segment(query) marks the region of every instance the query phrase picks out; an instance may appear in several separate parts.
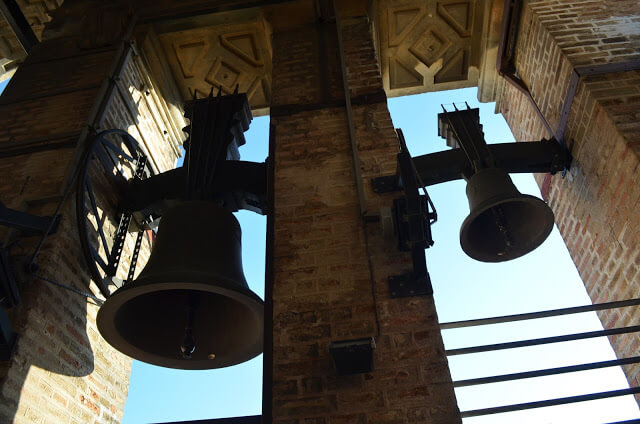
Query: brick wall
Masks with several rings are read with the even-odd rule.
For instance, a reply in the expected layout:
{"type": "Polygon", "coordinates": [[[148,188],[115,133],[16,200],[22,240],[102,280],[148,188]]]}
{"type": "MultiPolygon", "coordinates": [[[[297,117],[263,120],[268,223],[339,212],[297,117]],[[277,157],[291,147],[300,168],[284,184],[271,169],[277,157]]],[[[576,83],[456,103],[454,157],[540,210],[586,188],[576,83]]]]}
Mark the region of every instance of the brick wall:
{"type": "MultiPolygon", "coordinates": [[[[378,223],[364,224],[360,213],[347,120],[338,60],[326,73],[313,65],[318,54],[339,59],[335,37],[318,38],[336,31],[334,24],[327,23],[318,27],[275,33],[273,39],[273,94],[271,120],[275,130],[273,341],[273,418],[276,423],[451,423],[460,422],[433,301],[430,296],[395,299],[389,297],[387,277],[411,271],[411,256],[397,250],[395,240],[385,238],[378,223]],[[328,352],[329,342],[374,335],[377,346],[374,352],[375,370],[370,373],[348,376],[337,376],[328,352]]],[[[368,214],[377,215],[381,206],[390,206],[394,196],[373,194],[368,179],[394,172],[398,143],[382,91],[382,84],[367,18],[348,18],[343,23],[343,36],[351,95],[354,99],[353,115],[368,214]],[[379,100],[362,101],[366,94],[379,100]]]]}
{"type": "MultiPolygon", "coordinates": [[[[529,48],[518,49],[516,56],[516,67],[552,128],[557,128],[571,75],[575,68],[636,60],[640,59],[640,20],[636,1],[594,1],[574,2],[563,0],[553,1],[525,1],[521,16],[518,37],[518,44],[529,48]]],[[[623,89],[616,92],[609,92],[610,97],[616,98],[620,96],[631,97],[634,93],[626,95],[623,89]]],[[[603,79],[618,79],[618,76],[604,76],[603,79]]]]}
{"type": "MultiPolygon", "coordinates": [[[[115,65],[122,57],[119,46],[103,46],[94,50],[79,50],[78,44],[67,38],[49,40],[39,45],[15,74],[0,100],[0,198],[7,206],[37,214],[52,214],[86,144],[89,123],[97,129],[118,128],[128,130],[141,142],[143,150],[151,157],[152,168],[160,172],[174,166],[179,141],[170,127],[181,124],[167,121],[166,105],[157,99],[163,97],[141,58],[134,52],[125,59],[123,72],[117,72],[115,65]],[[109,90],[109,76],[122,74],[113,91],[109,90]],[[110,98],[102,117],[96,112],[101,101],[110,98]]],[[[131,360],[111,348],[99,335],[95,323],[98,306],[91,300],[37,279],[21,285],[22,304],[9,310],[12,325],[20,337],[12,360],[0,364],[0,422],[33,423],[115,423],[121,420],[127,394],[131,360]]],[[[47,239],[38,258],[41,275],[83,291],[99,295],[97,287],[90,279],[79,244],[73,192],[61,212],[63,217],[58,231],[47,239]]],[[[96,188],[96,196],[107,238],[113,237],[117,217],[109,215],[111,194],[96,188]]],[[[20,239],[20,245],[11,250],[15,254],[32,252],[40,237],[21,237],[3,228],[0,235],[6,244],[20,239]]],[[[149,253],[146,239],[141,254],[142,262],[149,253]]],[[[126,277],[126,268],[121,266],[119,277],[126,277]]],[[[124,251],[132,251],[132,237],[124,251]]]]}
{"type": "MultiPolygon", "coordinates": [[[[572,147],[574,161],[570,172],[564,180],[558,174],[552,178],[548,198],[556,217],[556,222],[593,302],[603,302],[640,297],[638,282],[640,275],[640,221],[635,211],[640,200],[640,190],[637,185],[639,162],[638,152],[640,117],[637,113],[640,105],[640,71],[627,71],[580,77],[570,114],[565,139],[572,147]]],[[[519,29],[516,66],[522,78],[529,86],[533,96],[552,128],[556,128],[565,99],[570,75],[576,68],[580,74],[589,66],[609,63],[618,64],[640,59],[640,11],[634,1],[599,1],[575,2],[559,1],[526,1],[519,29]]],[[[523,95],[509,86],[503,94],[501,110],[518,140],[533,140],[548,136],[523,95]]],[[[640,317],[636,307],[600,312],[600,317],[606,329],[638,324],[640,317]]],[[[612,346],[620,358],[638,355],[640,347],[640,337],[633,335],[611,336],[612,346]]],[[[625,366],[630,385],[637,386],[640,382],[640,366],[625,366]]],[[[544,176],[538,175],[537,180],[542,184],[544,176]]]]}

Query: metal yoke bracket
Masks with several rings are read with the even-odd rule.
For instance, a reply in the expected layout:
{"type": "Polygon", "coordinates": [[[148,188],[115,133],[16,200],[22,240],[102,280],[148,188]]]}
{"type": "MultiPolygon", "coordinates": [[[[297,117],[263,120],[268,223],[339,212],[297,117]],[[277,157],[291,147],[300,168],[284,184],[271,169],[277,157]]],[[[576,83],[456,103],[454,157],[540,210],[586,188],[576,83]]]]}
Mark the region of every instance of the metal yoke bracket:
{"type": "MultiPolygon", "coordinates": [[[[438,135],[447,140],[447,145],[453,149],[414,157],[413,161],[421,183],[428,186],[458,179],[469,178],[478,168],[495,167],[503,169],[508,173],[548,173],[564,172],[570,167],[572,160],[569,150],[555,139],[513,143],[492,144],[488,145],[485,141],[482,126],[479,121],[479,108],[452,111],[438,114],[438,135]]],[[[398,171],[395,175],[381,176],[371,180],[373,192],[384,193],[404,189],[401,176],[398,171]]]]}
{"type": "Polygon", "coordinates": [[[14,350],[18,336],[13,330],[11,326],[9,318],[5,309],[3,306],[0,306],[0,360],[6,361],[11,359],[13,355],[14,350]]]}
{"type": "Polygon", "coordinates": [[[267,167],[265,163],[241,161],[238,148],[245,144],[244,133],[248,128],[252,119],[251,110],[245,93],[221,96],[221,95],[192,100],[185,105],[185,116],[192,122],[183,130],[190,135],[185,143],[186,156],[182,167],[143,179],[132,180],[124,190],[123,208],[132,212],[136,217],[140,211],[145,215],[153,214],[159,216],[168,208],[173,201],[184,199],[220,201],[225,208],[231,211],[243,209],[263,214],[267,211],[266,186],[267,167]]]}
{"type": "Polygon", "coordinates": [[[18,288],[10,260],[8,250],[4,248],[0,248],[0,295],[2,298],[0,306],[0,360],[10,360],[16,343],[17,337],[16,333],[13,331],[10,320],[5,308],[13,307],[19,304],[21,300],[18,288]]]}
{"type": "Polygon", "coordinates": [[[419,187],[409,153],[404,142],[402,132],[398,129],[398,134],[401,140],[402,150],[397,156],[398,162],[398,173],[400,181],[404,190],[405,196],[394,200],[393,212],[395,228],[398,236],[398,248],[402,251],[410,251],[412,255],[413,271],[405,274],[388,277],[391,298],[433,294],[429,273],[427,269],[424,250],[433,245],[430,226],[431,219],[435,219],[435,215],[429,211],[426,196],[421,196],[418,191],[419,187]]]}
{"type": "MultiPolygon", "coordinates": [[[[10,320],[5,308],[15,306],[21,303],[20,293],[8,249],[1,247],[0,253],[0,360],[6,361],[12,358],[18,336],[13,330],[10,320]]],[[[52,234],[56,232],[62,215],[48,216],[42,217],[8,208],[0,201],[0,225],[11,227],[20,231],[23,236],[30,236],[40,234],[52,234]]]]}
{"type": "Polygon", "coordinates": [[[232,212],[243,209],[263,214],[267,212],[267,163],[240,161],[239,147],[245,144],[244,132],[248,130],[252,117],[247,95],[236,91],[232,94],[213,96],[213,91],[207,98],[195,99],[184,104],[185,116],[191,124],[183,129],[189,135],[185,143],[186,155],[183,167],[147,177],[146,156],[135,139],[125,131],[116,129],[106,130],[96,135],[85,156],[83,172],[78,181],[76,212],[83,252],[94,280],[105,297],[110,295],[110,284],[120,286],[133,278],[140,247],[146,230],[153,230],[164,213],[176,204],[185,201],[202,201],[213,202],[232,212]],[[117,232],[109,238],[99,222],[97,230],[87,224],[86,213],[98,216],[97,200],[92,188],[101,186],[92,182],[92,174],[88,172],[90,166],[100,166],[115,194],[113,213],[120,216],[117,232]],[[137,232],[127,277],[124,281],[116,276],[126,238],[133,232],[137,232]]]}
{"type": "Polygon", "coordinates": [[[0,225],[8,226],[19,230],[25,236],[29,236],[39,234],[43,234],[49,230],[47,234],[52,234],[56,232],[61,216],[57,215],[53,217],[47,216],[43,217],[24,212],[19,211],[8,208],[0,201],[0,225]]]}
{"type": "Polygon", "coordinates": [[[406,146],[401,130],[397,130],[401,146],[401,152],[397,155],[398,163],[396,174],[378,177],[371,180],[373,192],[384,193],[402,190],[406,196],[394,200],[393,207],[394,226],[397,233],[399,250],[412,252],[413,272],[389,278],[391,297],[399,297],[432,294],[432,289],[423,250],[433,245],[430,226],[436,215],[430,212],[428,198],[420,195],[418,191],[420,187],[463,178],[468,179],[478,169],[493,167],[501,168],[508,172],[555,172],[567,169],[570,165],[572,159],[568,150],[557,141],[544,139],[538,142],[510,143],[487,145],[479,118],[479,108],[472,109],[467,106],[466,110],[446,111],[438,115],[438,134],[447,140],[447,145],[453,149],[411,158],[406,146]]]}

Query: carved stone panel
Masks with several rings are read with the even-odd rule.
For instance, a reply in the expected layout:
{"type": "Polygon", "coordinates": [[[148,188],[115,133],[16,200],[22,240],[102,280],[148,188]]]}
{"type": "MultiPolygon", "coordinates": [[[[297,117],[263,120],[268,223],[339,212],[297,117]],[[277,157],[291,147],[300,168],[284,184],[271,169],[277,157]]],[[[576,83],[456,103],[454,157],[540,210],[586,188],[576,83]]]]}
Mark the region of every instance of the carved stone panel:
{"type": "Polygon", "coordinates": [[[258,115],[266,113],[270,102],[271,47],[268,27],[261,18],[253,21],[231,24],[209,25],[186,29],[174,30],[163,32],[163,28],[159,28],[159,36],[176,81],[185,100],[192,98],[196,94],[199,98],[208,95],[213,87],[215,95],[221,89],[223,94],[230,94],[238,87],[239,92],[246,92],[254,113],[258,115]]]}
{"type": "Polygon", "coordinates": [[[477,84],[483,14],[483,8],[478,0],[411,0],[407,1],[383,0],[378,3],[376,22],[379,52],[384,84],[388,95],[397,96],[472,86],[477,84]]]}

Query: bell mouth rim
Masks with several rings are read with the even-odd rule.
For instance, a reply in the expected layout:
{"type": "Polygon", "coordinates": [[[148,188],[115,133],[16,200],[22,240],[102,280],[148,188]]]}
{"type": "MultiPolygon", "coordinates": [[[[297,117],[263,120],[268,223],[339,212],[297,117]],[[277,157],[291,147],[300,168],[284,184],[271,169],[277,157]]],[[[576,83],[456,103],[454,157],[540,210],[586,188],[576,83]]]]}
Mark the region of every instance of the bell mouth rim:
{"type": "Polygon", "coordinates": [[[465,254],[473,259],[483,262],[494,263],[503,262],[519,258],[531,252],[541,245],[548,237],[553,229],[555,221],[554,213],[544,200],[532,195],[526,194],[519,194],[516,198],[511,193],[499,196],[495,196],[481,203],[466,217],[461,226],[460,233],[460,245],[465,254]],[[482,255],[475,249],[471,249],[466,236],[471,227],[468,224],[490,208],[513,201],[514,200],[532,205],[544,213],[546,219],[539,221],[548,223],[550,224],[540,226],[539,236],[532,240],[527,245],[527,249],[513,251],[509,254],[502,256],[498,256],[490,254],[482,255]]]}
{"type": "MultiPolygon", "coordinates": [[[[115,291],[98,310],[96,322],[100,335],[112,348],[133,359],[150,364],[168,368],[190,370],[201,370],[223,368],[239,364],[255,358],[264,351],[264,334],[255,342],[249,345],[244,355],[237,357],[235,361],[219,362],[214,359],[196,360],[173,359],[160,355],[144,351],[132,344],[120,335],[114,324],[117,310],[129,301],[143,295],[163,290],[194,290],[209,293],[224,295],[240,303],[252,312],[262,328],[264,327],[264,301],[256,294],[248,288],[229,285],[229,287],[213,286],[209,284],[197,281],[189,282],[180,281],[180,288],[175,287],[176,282],[184,278],[184,274],[181,279],[168,276],[160,278],[165,281],[158,282],[158,278],[151,276],[136,280],[136,284],[143,283],[142,285],[128,288],[124,286],[115,291]],[[144,284],[145,280],[152,280],[154,284],[144,284]]],[[[221,278],[221,282],[227,279],[221,278]]]]}

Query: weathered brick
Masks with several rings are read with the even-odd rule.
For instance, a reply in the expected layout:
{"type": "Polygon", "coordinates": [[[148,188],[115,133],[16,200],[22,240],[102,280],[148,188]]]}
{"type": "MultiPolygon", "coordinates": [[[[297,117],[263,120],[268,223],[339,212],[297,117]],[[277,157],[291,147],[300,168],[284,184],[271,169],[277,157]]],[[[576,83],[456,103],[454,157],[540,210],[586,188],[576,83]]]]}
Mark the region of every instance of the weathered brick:
{"type": "MultiPolygon", "coordinates": [[[[640,220],[634,210],[638,202],[637,175],[640,154],[638,122],[640,71],[606,73],[582,77],[572,104],[565,140],[570,140],[574,159],[569,177],[564,179],[555,176],[547,179],[549,204],[553,207],[559,228],[593,302],[605,302],[635,297],[635,282],[639,269],[633,259],[638,255],[640,236],[640,220]]],[[[559,113],[566,97],[569,73],[576,67],[604,63],[621,63],[639,57],[638,40],[640,29],[630,18],[639,12],[631,1],[577,2],[558,0],[553,2],[563,13],[552,13],[548,2],[531,0],[525,2],[516,55],[518,72],[529,85],[533,96],[552,128],[557,126],[559,113]],[[589,45],[589,50],[575,48],[589,45]],[[561,77],[549,79],[554,74],[561,77]]],[[[503,94],[502,111],[517,140],[533,140],[548,136],[523,96],[509,87],[503,94]]],[[[612,310],[597,313],[605,327],[621,326],[634,321],[634,315],[612,310]]],[[[633,346],[634,335],[623,335],[610,338],[614,349],[620,357],[638,355],[633,346]]],[[[625,370],[631,384],[637,379],[638,368],[629,367],[625,370]]]]}
{"type": "MultiPolygon", "coordinates": [[[[277,205],[274,220],[276,239],[274,258],[274,417],[320,420],[327,423],[402,422],[416,402],[428,403],[430,390],[447,392],[442,408],[432,415],[450,423],[460,422],[449,376],[439,331],[428,331],[437,325],[433,300],[391,299],[385,286],[387,277],[412,270],[410,255],[396,251],[394,242],[383,237],[376,225],[363,225],[360,216],[345,108],[328,105],[311,112],[292,109],[271,118],[277,134],[275,146],[275,201],[277,205]],[[375,371],[363,375],[337,376],[328,351],[329,341],[376,336],[375,371]],[[417,363],[433,362],[446,365],[432,368],[431,378],[443,383],[426,390],[428,382],[419,383],[417,363]],[[392,411],[385,400],[399,388],[414,395],[394,398],[392,411]],[[429,348],[415,349],[412,331],[421,330],[420,342],[429,348]],[[372,272],[376,279],[376,304],[372,295],[372,272]]],[[[353,112],[365,205],[372,212],[391,203],[392,196],[372,193],[368,180],[395,171],[398,142],[385,102],[366,105],[354,105],[353,112]]],[[[282,91],[273,97],[272,110],[279,111],[282,105],[322,103],[322,97],[311,89],[320,77],[309,71],[304,61],[294,65],[292,55],[314,56],[316,34],[308,30],[274,35],[273,85],[282,91]]],[[[376,93],[383,89],[368,20],[358,18],[343,21],[343,36],[351,96],[376,93]]],[[[328,86],[341,87],[340,75],[333,73],[327,76],[340,82],[328,86]]],[[[336,89],[329,97],[340,98],[341,90],[336,89]]]]}
{"type": "MultiPolygon", "coordinates": [[[[13,359],[0,369],[0,391],[2,395],[0,421],[22,423],[66,422],[87,423],[113,423],[121,421],[127,392],[131,360],[116,352],[97,333],[95,322],[97,307],[88,305],[86,298],[35,279],[22,292],[22,304],[10,310],[12,325],[20,335],[13,359]]],[[[18,70],[0,101],[2,112],[0,131],[0,174],[0,199],[9,206],[40,215],[52,214],[69,177],[71,163],[85,147],[85,140],[78,146],[79,137],[87,125],[94,105],[102,101],[98,94],[118,56],[116,47],[78,51],[74,43],[42,42],[34,49],[27,63],[18,70]],[[63,50],[65,45],[74,51],[63,50]]],[[[177,145],[168,142],[164,129],[157,125],[153,114],[162,107],[146,96],[140,87],[154,90],[147,83],[148,72],[139,57],[133,56],[125,65],[119,84],[124,88],[107,104],[106,117],[99,125],[109,128],[123,128],[134,132],[158,172],[172,168],[176,158],[177,145]],[[133,106],[133,113],[123,114],[126,102],[133,106]]],[[[56,233],[48,237],[38,257],[40,274],[83,291],[98,291],[88,274],[82,252],[79,245],[74,203],[68,200],[61,211],[62,219],[56,233]]],[[[108,193],[98,193],[98,206],[104,211],[111,207],[108,193]]],[[[40,236],[21,239],[25,251],[32,251],[40,236]]],[[[103,220],[109,236],[113,233],[116,217],[103,220]]],[[[144,260],[148,255],[149,244],[144,242],[140,256],[144,260]]],[[[131,240],[125,247],[125,257],[133,248],[131,240]]],[[[9,236],[3,228],[2,237],[9,236]]]]}

